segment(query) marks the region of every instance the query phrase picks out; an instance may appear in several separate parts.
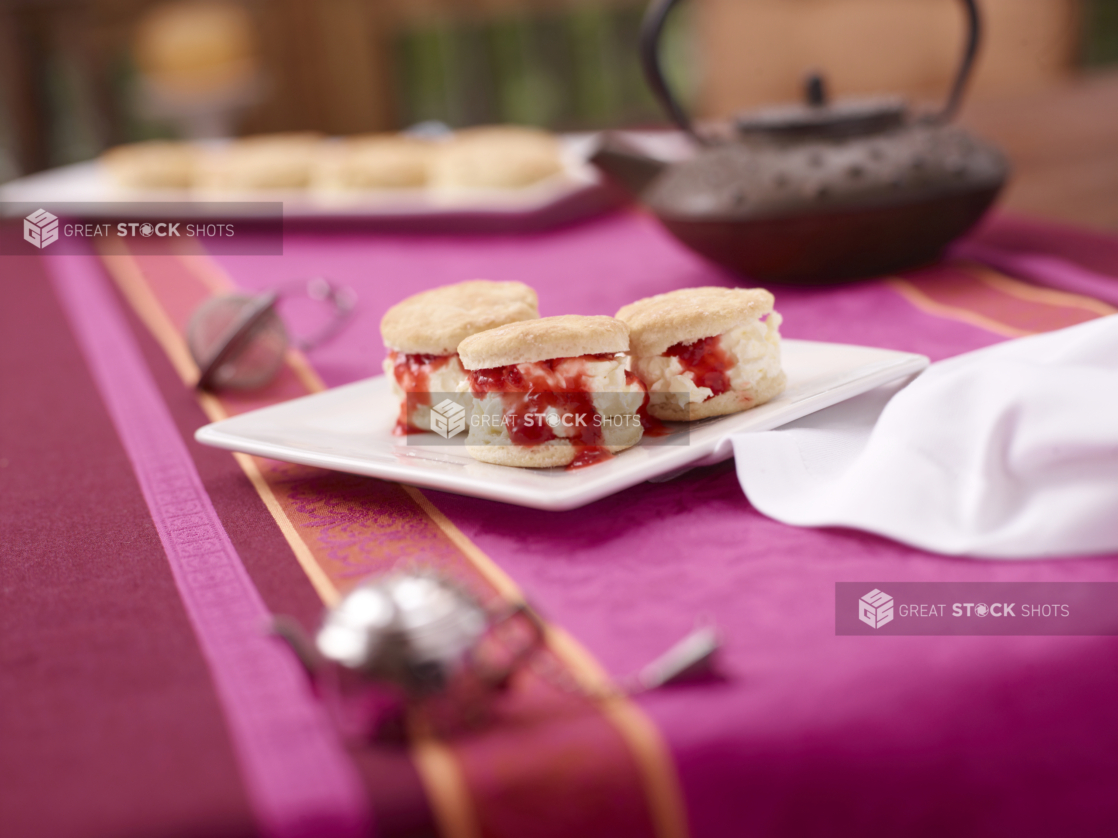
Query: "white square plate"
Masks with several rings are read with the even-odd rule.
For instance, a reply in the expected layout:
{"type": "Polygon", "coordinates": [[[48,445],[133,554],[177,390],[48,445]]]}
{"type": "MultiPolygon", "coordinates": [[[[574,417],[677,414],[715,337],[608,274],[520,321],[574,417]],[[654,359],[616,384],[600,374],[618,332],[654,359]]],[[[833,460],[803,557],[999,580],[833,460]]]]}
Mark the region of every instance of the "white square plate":
{"type": "Polygon", "coordinates": [[[732,457],[731,434],[772,429],[887,383],[917,374],[930,363],[921,355],[867,347],[793,340],[782,341],[782,361],[788,380],[786,390],[773,401],[743,413],[690,423],[688,444],[667,444],[664,437],[625,451],[607,461],[579,469],[520,469],[476,462],[460,445],[448,444],[433,434],[391,435],[399,409],[386,378],[380,376],[255,411],[199,428],[194,437],[201,443],[230,450],[546,510],[573,509],[648,480],[665,477],[690,467],[715,463],[732,457]]]}

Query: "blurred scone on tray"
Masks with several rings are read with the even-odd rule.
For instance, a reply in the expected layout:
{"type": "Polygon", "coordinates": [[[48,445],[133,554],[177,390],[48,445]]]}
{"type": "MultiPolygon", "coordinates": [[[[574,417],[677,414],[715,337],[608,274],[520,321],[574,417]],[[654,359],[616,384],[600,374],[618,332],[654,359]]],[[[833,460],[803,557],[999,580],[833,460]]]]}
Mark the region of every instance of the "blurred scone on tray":
{"type": "Polygon", "coordinates": [[[466,451],[479,461],[501,465],[539,468],[588,465],[638,443],[643,435],[642,413],[648,396],[644,386],[629,370],[629,337],[627,324],[610,317],[568,315],[514,323],[472,336],[461,343],[458,351],[469,380],[465,386],[473,396],[466,451]]]}
{"type": "Polygon", "coordinates": [[[261,134],[212,143],[177,141],[150,141],[115,147],[101,155],[101,164],[115,184],[128,189],[195,189],[210,194],[275,190],[306,191],[327,195],[422,190],[449,193],[471,190],[516,190],[547,180],[564,170],[562,143],[557,136],[539,129],[507,124],[466,129],[434,137],[400,133],[368,134],[329,139],[313,131],[261,134]]]}
{"type": "Polygon", "coordinates": [[[779,327],[783,319],[773,308],[774,296],[766,290],[704,287],[678,290],[640,300],[618,310],[617,317],[629,324],[634,370],[648,388],[650,397],[648,412],[659,420],[686,421],[734,413],[763,404],[782,392],[786,379],[781,367],[779,327]]]}
{"type": "Polygon", "coordinates": [[[312,177],[312,188],[327,191],[345,191],[387,189],[391,190],[426,187],[431,163],[437,144],[431,140],[400,134],[375,134],[343,138],[335,143],[325,144],[316,160],[312,177]]]}
{"type": "Polygon", "coordinates": [[[191,143],[172,141],[154,140],[117,146],[107,150],[101,156],[102,163],[117,186],[127,189],[189,189],[194,182],[198,151],[191,143]]]}
{"type": "Polygon", "coordinates": [[[556,136],[543,130],[519,126],[504,125],[473,128],[458,131],[449,139],[441,143],[432,162],[430,184],[439,189],[512,189],[532,185],[561,172],[563,168],[561,143],[556,136]]]}
{"type": "Polygon", "coordinates": [[[200,156],[196,186],[204,191],[231,192],[258,190],[296,190],[305,188],[310,184],[312,170],[324,143],[323,136],[313,131],[256,135],[237,139],[219,147],[205,149],[200,156]]]}
{"type": "Polygon", "coordinates": [[[401,406],[395,431],[399,434],[430,430],[431,394],[459,393],[467,379],[458,355],[459,344],[472,335],[512,323],[538,318],[538,299],[535,291],[523,283],[473,280],[427,290],[407,298],[388,310],[381,321],[381,336],[389,351],[383,369],[401,406]]]}

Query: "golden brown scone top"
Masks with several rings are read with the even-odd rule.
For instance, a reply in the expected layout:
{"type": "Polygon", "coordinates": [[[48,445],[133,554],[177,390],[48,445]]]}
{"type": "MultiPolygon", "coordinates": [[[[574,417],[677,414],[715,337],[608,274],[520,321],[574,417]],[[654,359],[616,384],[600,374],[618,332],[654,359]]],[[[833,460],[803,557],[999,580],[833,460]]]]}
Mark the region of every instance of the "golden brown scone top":
{"type": "Polygon", "coordinates": [[[381,334],[387,347],[409,354],[425,354],[448,355],[456,352],[461,342],[472,335],[504,325],[538,318],[538,298],[534,290],[520,282],[500,282],[484,280],[473,280],[427,290],[407,298],[388,310],[381,321],[381,334]]]}
{"type": "Polygon", "coordinates": [[[606,316],[564,315],[508,324],[499,328],[477,334],[463,341],[458,348],[463,367],[468,370],[488,369],[514,364],[593,354],[626,352],[629,347],[629,328],[622,321],[606,316]]]}
{"type": "Polygon", "coordinates": [[[617,313],[617,318],[626,322],[630,328],[630,338],[633,354],[641,356],[658,355],[677,343],[690,342],[725,332],[752,319],[756,319],[773,310],[774,296],[765,289],[744,289],[717,287],[699,287],[678,290],[646,298],[622,307],[617,313]]]}

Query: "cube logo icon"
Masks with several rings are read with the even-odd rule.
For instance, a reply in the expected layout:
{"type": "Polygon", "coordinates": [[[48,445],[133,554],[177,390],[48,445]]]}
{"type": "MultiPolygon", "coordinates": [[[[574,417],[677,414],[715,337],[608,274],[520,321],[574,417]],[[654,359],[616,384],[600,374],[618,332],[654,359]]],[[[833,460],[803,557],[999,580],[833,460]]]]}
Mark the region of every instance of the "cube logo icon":
{"type": "Polygon", "coordinates": [[[39,209],[25,218],[24,223],[24,239],[41,250],[56,241],[59,237],[58,229],[59,225],[57,217],[43,209],[39,209]]]}
{"type": "Polygon", "coordinates": [[[431,409],[430,424],[432,430],[448,440],[464,430],[466,426],[465,407],[449,398],[439,403],[431,409]]]}
{"type": "Polygon", "coordinates": [[[890,595],[878,589],[874,589],[862,597],[858,602],[858,612],[859,620],[876,629],[880,628],[894,619],[894,600],[890,595]]]}

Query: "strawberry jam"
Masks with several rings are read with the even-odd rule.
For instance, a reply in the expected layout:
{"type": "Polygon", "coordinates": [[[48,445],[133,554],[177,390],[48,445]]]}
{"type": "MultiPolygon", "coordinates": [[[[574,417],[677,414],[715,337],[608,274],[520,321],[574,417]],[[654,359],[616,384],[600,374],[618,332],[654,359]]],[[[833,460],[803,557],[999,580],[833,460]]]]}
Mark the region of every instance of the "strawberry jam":
{"type": "MultiPolygon", "coordinates": [[[[586,355],[575,358],[561,358],[468,372],[470,387],[475,397],[479,399],[490,393],[500,393],[503,404],[503,423],[513,444],[527,446],[542,444],[555,439],[566,439],[577,448],[576,458],[567,468],[580,468],[612,457],[603,443],[603,425],[587,387],[586,376],[586,362],[612,360],[616,355],[607,353],[599,355],[586,355]],[[554,431],[561,426],[569,432],[561,436],[554,431]]],[[[640,381],[628,372],[625,379],[629,385],[640,381]]],[[[643,418],[648,399],[646,393],[641,409],[643,418]]]]}
{"type": "Polygon", "coordinates": [[[429,377],[431,373],[441,369],[456,355],[405,354],[391,352],[389,357],[393,364],[393,373],[397,383],[406,395],[401,404],[400,413],[393,433],[400,436],[423,431],[409,421],[409,407],[430,404],[429,377]]]}
{"type": "Polygon", "coordinates": [[[727,371],[732,367],[734,362],[721,346],[720,336],[716,335],[689,343],[678,343],[665,350],[664,355],[678,358],[684,372],[690,372],[696,387],[711,389],[712,393],[708,399],[722,394],[730,389],[730,379],[727,371]]]}
{"type": "Polygon", "coordinates": [[[671,431],[658,419],[652,416],[648,411],[650,396],[642,381],[631,371],[626,371],[626,384],[631,385],[638,384],[645,390],[643,400],[637,412],[642,426],[644,436],[651,437],[661,437],[669,435],[671,431]]]}
{"type": "Polygon", "coordinates": [[[580,449],[573,460],[567,467],[568,470],[573,470],[596,464],[613,458],[613,454],[608,449],[602,446],[585,446],[580,449]]]}

